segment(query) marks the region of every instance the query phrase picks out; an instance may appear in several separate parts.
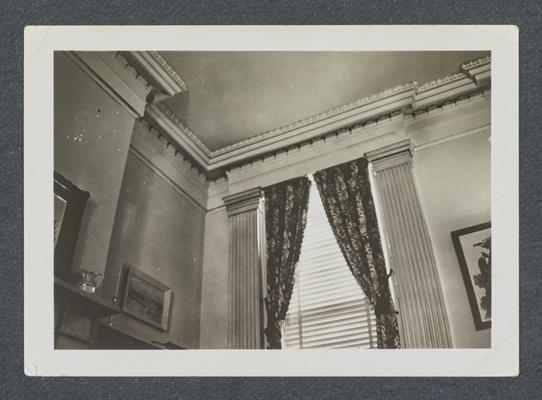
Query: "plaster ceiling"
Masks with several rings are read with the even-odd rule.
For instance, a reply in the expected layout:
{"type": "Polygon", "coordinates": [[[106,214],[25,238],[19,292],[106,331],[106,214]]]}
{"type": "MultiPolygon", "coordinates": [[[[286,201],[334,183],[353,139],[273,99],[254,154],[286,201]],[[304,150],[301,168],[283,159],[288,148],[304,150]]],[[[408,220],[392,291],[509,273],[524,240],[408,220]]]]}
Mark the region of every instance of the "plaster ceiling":
{"type": "Polygon", "coordinates": [[[162,56],[177,72],[188,86],[188,90],[164,102],[209,149],[214,150],[313,115],[412,81],[423,83],[457,72],[462,63],[488,55],[490,52],[470,52],[161,52],[162,56]]]}

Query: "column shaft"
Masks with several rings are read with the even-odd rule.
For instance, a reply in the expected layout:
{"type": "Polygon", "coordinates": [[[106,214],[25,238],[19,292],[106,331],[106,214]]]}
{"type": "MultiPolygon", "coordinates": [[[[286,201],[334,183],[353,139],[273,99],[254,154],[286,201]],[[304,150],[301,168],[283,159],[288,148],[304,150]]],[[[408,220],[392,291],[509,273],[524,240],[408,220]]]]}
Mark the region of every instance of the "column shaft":
{"type": "Polygon", "coordinates": [[[407,147],[403,146],[394,150],[378,151],[367,155],[372,163],[375,174],[375,187],[380,204],[384,227],[389,246],[390,267],[395,271],[393,277],[397,304],[400,314],[401,336],[403,348],[447,348],[452,346],[449,325],[435,259],[430,238],[417,193],[412,172],[411,154],[407,147]]]}
{"type": "Polygon", "coordinates": [[[230,296],[229,307],[228,342],[229,348],[240,349],[258,349],[264,347],[263,333],[264,315],[263,309],[265,266],[265,232],[263,226],[264,201],[259,188],[238,194],[224,198],[228,210],[230,242],[228,284],[230,296]]]}

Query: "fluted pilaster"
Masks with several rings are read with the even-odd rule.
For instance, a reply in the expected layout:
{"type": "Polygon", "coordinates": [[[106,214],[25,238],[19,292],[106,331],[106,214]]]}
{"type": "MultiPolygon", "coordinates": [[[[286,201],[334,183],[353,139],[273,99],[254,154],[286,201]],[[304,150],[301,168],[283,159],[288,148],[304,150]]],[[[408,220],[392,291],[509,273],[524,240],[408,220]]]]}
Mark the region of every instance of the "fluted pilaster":
{"type": "Polygon", "coordinates": [[[265,251],[264,200],[260,188],[255,188],[241,193],[225,197],[224,201],[227,207],[229,218],[229,233],[230,237],[228,283],[230,295],[229,307],[228,342],[229,348],[238,349],[257,349],[264,348],[264,339],[263,335],[265,318],[263,301],[265,294],[265,251]]]}
{"type": "Polygon", "coordinates": [[[448,320],[436,263],[428,230],[417,193],[412,172],[412,159],[408,141],[366,154],[372,164],[375,177],[375,186],[380,205],[388,248],[389,261],[393,270],[394,288],[399,315],[402,345],[406,348],[448,348],[452,346],[448,320]]]}

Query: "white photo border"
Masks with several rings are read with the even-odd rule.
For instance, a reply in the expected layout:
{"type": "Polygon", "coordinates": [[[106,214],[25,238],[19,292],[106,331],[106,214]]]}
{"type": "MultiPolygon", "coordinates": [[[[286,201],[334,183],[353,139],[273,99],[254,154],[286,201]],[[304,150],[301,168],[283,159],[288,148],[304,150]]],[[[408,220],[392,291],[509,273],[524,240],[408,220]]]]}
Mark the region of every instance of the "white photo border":
{"type": "Polygon", "coordinates": [[[30,376],[516,376],[519,372],[519,231],[518,216],[519,152],[518,27],[501,25],[391,26],[61,26],[26,27],[24,37],[24,350],[25,373],[30,376]],[[192,51],[280,51],[432,51],[489,50],[492,56],[491,175],[493,287],[492,346],[488,349],[408,350],[291,350],[273,351],[251,350],[188,350],[184,351],[96,350],[54,350],[53,269],[53,243],[50,239],[53,222],[53,52],[61,50],[115,51],[120,50],[192,51]]]}

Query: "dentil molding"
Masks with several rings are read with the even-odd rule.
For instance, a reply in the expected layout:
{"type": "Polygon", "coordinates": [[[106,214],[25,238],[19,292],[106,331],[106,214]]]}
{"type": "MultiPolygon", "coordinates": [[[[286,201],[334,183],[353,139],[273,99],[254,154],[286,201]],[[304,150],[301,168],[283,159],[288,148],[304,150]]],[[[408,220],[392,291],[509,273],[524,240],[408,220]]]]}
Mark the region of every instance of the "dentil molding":
{"type": "Polygon", "coordinates": [[[371,121],[377,121],[399,112],[407,119],[419,119],[490,95],[491,57],[487,56],[461,65],[459,72],[420,85],[416,82],[411,82],[327,111],[255,136],[222,148],[212,151],[164,103],[149,105],[147,115],[152,124],[165,133],[205,171],[211,180],[224,175],[224,171],[243,164],[264,158],[269,155],[302,145],[315,139],[320,138],[342,129],[360,124],[364,125],[371,121]]]}
{"type": "Polygon", "coordinates": [[[67,55],[109,94],[122,105],[135,117],[142,117],[145,113],[145,109],[148,103],[156,103],[164,99],[188,90],[187,85],[174,70],[162,57],[158,52],[133,51],[129,52],[101,52],[71,51],[67,55]]]}
{"type": "Polygon", "coordinates": [[[484,57],[461,65],[459,72],[422,84],[411,82],[327,111],[255,136],[228,146],[212,151],[160,100],[187,91],[187,85],[158,52],[135,52],[69,52],[70,57],[78,64],[109,93],[128,109],[136,117],[143,117],[146,123],[164,137],[164,144],[174,147],[174,155],[179,154],[209,181],[227,178],[227,172],[233,168],[260,161],[272,156],[297,149],[347,129],[353,132],[360,132],[355,127],[372,128],[400,114],[405,121],[428,117],[451,108],[466,105],[490,96],[491,57],[484,57]]]}
{"type": "Polygon", "coordinates": [[[147,102],[147,97],[152,89],[150,82],[135,70],[121,54],[114,52],[97,52],[71,51],[66,53],[82,70],[98,84],[113,98],[130,112],[135,118],[143,116],[147,102]]]}
{"type": "Polygon", "coordinates": [[[188,87],[176,72],[157,51],[132,51],[128,52],[119,52],[126,59],[128,64],[147,79],[153,85],[152,102],[158,102],[166,98],[188,91],[188,87]]]}

